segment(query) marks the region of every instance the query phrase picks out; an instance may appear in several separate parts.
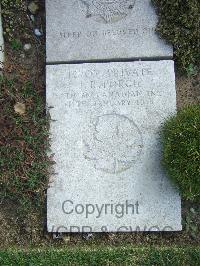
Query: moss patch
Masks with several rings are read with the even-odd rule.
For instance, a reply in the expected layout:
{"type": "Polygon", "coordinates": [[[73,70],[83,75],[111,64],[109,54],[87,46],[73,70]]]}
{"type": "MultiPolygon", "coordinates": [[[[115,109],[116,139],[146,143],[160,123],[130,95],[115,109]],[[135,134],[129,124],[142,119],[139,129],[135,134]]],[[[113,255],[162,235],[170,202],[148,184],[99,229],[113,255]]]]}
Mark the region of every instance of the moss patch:
{"type": "Polygon", "coordinates": [[[183,109],[179,111],[177,115],[166,121],[162,131],[162,136],[164,149],[163,162],[166,169],[171,177],[178,185],[182,194],[182,196],[188,200],[196,201],[200,201],[200,105],[195,105],[183,109]]]}

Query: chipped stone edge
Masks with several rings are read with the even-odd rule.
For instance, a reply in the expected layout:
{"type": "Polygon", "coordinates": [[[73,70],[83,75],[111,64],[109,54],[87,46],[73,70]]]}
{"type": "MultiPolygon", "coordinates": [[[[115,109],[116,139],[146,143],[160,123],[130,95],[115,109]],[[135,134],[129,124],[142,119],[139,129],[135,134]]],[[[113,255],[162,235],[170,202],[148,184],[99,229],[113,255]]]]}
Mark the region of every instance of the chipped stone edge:
{"type": "Polygon", "coordinates": [[[4,43],[3,34],[2,19],[1,4],[0,7],[0,73],[3,67],[4,59],[4,43]]]}

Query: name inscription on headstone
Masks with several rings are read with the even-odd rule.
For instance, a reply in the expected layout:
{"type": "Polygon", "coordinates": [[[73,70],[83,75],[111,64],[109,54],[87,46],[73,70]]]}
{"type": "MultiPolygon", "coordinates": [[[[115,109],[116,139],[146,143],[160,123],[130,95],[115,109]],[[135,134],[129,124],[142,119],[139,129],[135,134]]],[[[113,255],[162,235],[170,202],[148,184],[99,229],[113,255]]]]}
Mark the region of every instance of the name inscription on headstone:
{"type": "Polygon", "coordinates": [[[154,100],[159,96],[163,94],[154,90],[143,90],[144,84],[146,81],[143,80],[143,77],[153,76],[155,74],[152,68],[131,69],[127,68],[121,69],[113,68],[101,72],[97,69],[89,70],[83,72],[76,70],[71,70],[65,73],[65,78],[69,81],[64,90],[62,91],[67,91],[62,95],[66,100],[66,107],[82,107],[86,106],[87,109],[89,105],[96,106],[116,106],[120,105],[124,106],[129,105],[144,105],[145,103],[154,104],[154,100]],[[71,89],[71,82],[77,78],[82,80],[79,85],[82,89],[81,93],[75,88],[71,89]]]}

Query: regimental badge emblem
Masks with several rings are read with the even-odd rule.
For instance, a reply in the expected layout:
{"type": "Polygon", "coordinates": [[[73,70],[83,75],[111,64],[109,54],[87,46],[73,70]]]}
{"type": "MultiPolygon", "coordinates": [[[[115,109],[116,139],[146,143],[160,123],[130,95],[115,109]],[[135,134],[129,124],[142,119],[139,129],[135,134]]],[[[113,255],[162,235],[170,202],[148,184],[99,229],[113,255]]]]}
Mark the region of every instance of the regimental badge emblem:
{"type": "Polygon", "coordinates": [[[116,22],[128,16],[133,9],[135,5],[136,0],[79,0],[79,1],[81,8],[85,13],[87,18],[94,18],[96,21],[104,23],[111,23],[116,22]]]}
{"type": "Polygon", "coordinates": [[[92,125],[90,130],[91,134],[87,136],[84,141],[84,157],[93,164],[94,168],[101,171],[112,174],[117,174],[125,171],[132,167],[140,157],[143,147],[143,142],[142,135],[139,129],[135,123],[127,117],[122,115],[116,114],[108,114],[97,117],[92,125]]]}

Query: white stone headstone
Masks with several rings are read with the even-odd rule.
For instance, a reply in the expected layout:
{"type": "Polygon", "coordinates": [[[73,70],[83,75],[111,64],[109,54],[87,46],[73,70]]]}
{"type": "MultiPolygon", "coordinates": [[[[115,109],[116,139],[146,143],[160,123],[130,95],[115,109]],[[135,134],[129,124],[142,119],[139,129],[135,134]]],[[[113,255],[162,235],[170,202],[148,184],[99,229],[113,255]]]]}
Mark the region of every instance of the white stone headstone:
{"type": "Polygon", "coordinates": [[[51,122],[51,146],[55,162],[54,169],[55,173],[52,177],[48,191],[48,232],[83,232],[87,231],[98,232],[108,232],[154,231],[176,231],[181,230],[181,201],[177,190],[165,173],[161,165],[161,147],[159,137],[159,133],[161,125],[167,117],[176,112],[176,98],[174,68],[174,62],[170,61],[144,62],[96,63],[74,65],[74,64],[53,65],[47,66],[47,103],[50,108],[51,122]]]}
{"type": "Polygon", "coordinates": [[[4,45],[3,34],[2,21],[1,6],[0,4],[0,68],[2,68],[2,65],[4,61],[4,45]]]}
{"type": "Polygon", "coordinates": [[[116,0],[114,1],[106,0],[46,0],[46,19],[47,61],[48,63],[63,62],[108,60],[108,61],[128,59],[146,58],[150,60],[152,58],[172,58],[173,54],[173,50],[171,46],[167,45],[164,40],[160,39],[158,35],[155,31],[158,19],[150,0],[116,0]]]}

